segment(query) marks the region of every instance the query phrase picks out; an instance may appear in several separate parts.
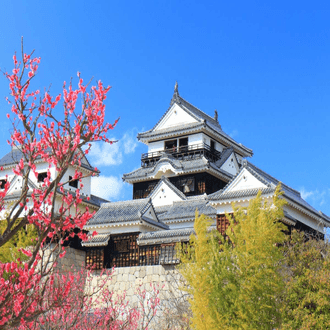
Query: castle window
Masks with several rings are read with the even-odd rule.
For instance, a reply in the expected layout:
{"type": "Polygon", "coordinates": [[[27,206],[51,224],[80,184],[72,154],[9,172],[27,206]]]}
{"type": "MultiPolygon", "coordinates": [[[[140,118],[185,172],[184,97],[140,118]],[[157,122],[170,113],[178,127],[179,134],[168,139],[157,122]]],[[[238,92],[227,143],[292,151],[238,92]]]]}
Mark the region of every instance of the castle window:
{"type": "Polygon", "coordinates": [[[188,146],[188,137],[184,138],[180,138],[179,141],[179,147],[188,146]]]}
{"type": "Polygon", "coordinates": [[[160,256],[160,264],[178,264],[179,262],[179,260],[177,256],[176,255],[176,251],[175,244],[163,244],[161,245],[160,256]]]}
{"type": "Polygon", "coordinates": [[[210,148],[212,151],[215,150],[215,141],[211,140],[210,141],[210,148]]]}
{"type": "Polygon", "coordinates": [[[69,176],[69,182],[70,180],[69,185],[69,186],[74,188],[78,188],[78,179],[75,180],[71,180],[74,178],[71,176],[69,176]]]}
{"type": "Polygon", "coordinates": [[[2,179],[1,181],[0,179],[0,189],[5,189],[5,185],[7,181],[6,179],[2,179]]]}
{"type": "Polygon", "coordinates": [[[44,182],[45,178],[47,178],[47,172],[41,172],[43,173],[38,173],[38,176],[37,181],[40,182],[44,182]]]}
{"type": "Polygon", "coordinates": [[[140,233],[131,233],[129,234],[111,235],[110,240],[108,245],[105,249],[105,262],[106,268],[110,268],[114,266],[119,267],[144,266],[147,265],[159,265],[160,245],[137,246],[137,238],[140,233]]]}
{"type": "Polygon", "coordinates": [[[177,141],[176,139],[174,140],[165,141],[165,150],[174,151],[176,151],[177,145],[177,141]]]}
{"type": "MultiPolygon", "coordinates": [[[[226,216],[225,214],[218,214],[217,217],[217,221],[216,223],[217,229],[222,236],[226,237],[226,231],[230,224],[229,220],[226,216]]],[[[229,214],[231,215],[232,218],[233,216],[233,214],[229,214]]],[[[234,222],[235,224],[235,221],[234,222]]]]}
{"type": "Polygon", "coordinates": [[[86,267],[90,268],[94,270],[98,270],[104,268],[104,249],[102,248],[91,248],[93,249],[88,249],[86,252],[86,267]]]}

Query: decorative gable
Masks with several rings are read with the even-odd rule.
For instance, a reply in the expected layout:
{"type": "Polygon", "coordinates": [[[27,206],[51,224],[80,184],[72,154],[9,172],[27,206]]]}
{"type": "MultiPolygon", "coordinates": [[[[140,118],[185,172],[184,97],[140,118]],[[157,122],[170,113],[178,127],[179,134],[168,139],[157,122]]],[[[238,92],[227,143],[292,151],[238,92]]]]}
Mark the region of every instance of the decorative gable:
{"type": "Polygon", "coordinates": [[[238,175],[230,184],[224,191],[224,192],[237,191],[249,189],[260,189],[267,188],[267,185],[261,181],[245,168],[243,168],[241,172],[238,175]]]}
{"type": "Polygon", "coordinates": [[[239,171],[239,165],[235,156],[234,152],[233,152],[224,163],[224,164],[219,168],[233,175],[236,175],[239,171]]]}
{"type": "Polygon", "coordinates": [[[198,121],[185,110],[176,103],[175,102],[165,115],[162,120],[158,123],[154,129],[154,131],[165,129],[171,127],[180,125],[184,125],[192,123],[197,123],[198,121]]]}
{"type": "Polygon", "coordinates": [[[153,206],[158,207],[160,206],[171,205],[176,201],[181,201],[186,200],[186,198],[184,194],[165,178],[163,177],[161,181],[159,182],[150,195],[150,197],[152,201],[153,206]]]}
{"type": "Polygon", "coordinates": [[[145,220],[151,220],[156,222],[160,222],[159,221],[152,205],[152,203],[148,203],[148,204],[145,210],[144,209],[141,215],[141,218],[145,220]]]}
{"type": "MultiPolygon", "coordinates": [[[[8,196],[19,193],[21,192],[23,184],[23,180],[22,177],[15,175],[11,181],[10,183],[10,187],[8,191],[7,196],[8,196]]],[[[31,180],[28,180],[29,193],[30,191],[31,193],[33,189],[37,188],[31,180]]]]}

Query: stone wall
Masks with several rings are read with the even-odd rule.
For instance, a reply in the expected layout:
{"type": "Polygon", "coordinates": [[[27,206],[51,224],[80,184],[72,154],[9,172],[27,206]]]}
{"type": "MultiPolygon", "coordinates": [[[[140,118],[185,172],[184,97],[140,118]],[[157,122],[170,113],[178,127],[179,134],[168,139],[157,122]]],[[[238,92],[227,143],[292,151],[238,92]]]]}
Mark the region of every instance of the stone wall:
{"type": "Polygon", "coordinates": [[[62,258],[58,258],[58,267],[64,271],[69,271],[78,270],[85,267],[86,252],[76,249],[68,247],[67,246],[65,256],[62,258]]]}
{"type": "MultiPolygon", "coordinates": [[[[112,276],[108,279],[106,284],[110,291],[115,293],[115,295],[121,295],[125,294],[130,307],[134,308],[140,305],[141,300],[137,291],[138,289],[147,291],[145,302],[151,297],[155,296],[153,287],[159,289],[160,306],[158,308],[157,314],[149,327],[150,330],[167,329],[185,329],[180,323],[184,323],[182,316],[189,312],[188,295],[179,289],[184,286],[184,282],[180,274],[173,265],[157,265],[155,266],[146,266],[124,267],[115,268],[112,276]]],[[[64,258],[58,258],[58,268],[64,271],[69,271],[78,270],[85,266],[85,253],[86,252],[68,247],[64,258]]],[[[104,278],[100,271],[93,272],[91,284],[93,288],[84,288],[88,290],[98,287],[99,282],[104,278]]],[[[145,305],[145,311],[148,312],[148,307],[145,305]]]]}
{"type": "MultiPolygon", "coordinates": [[[[140,266],[116,268],[107,285],[110,291],[114,292],[119,295],[126,293],[126,298],[129,302],[129,307],[136,307],[141,301],[137,292],[138,289],[147,291],[146,300],[154,295],[154,291],[153,287],[159,288],[160,305],[157,314],[152,323],[150,329],[184,329],[179,325],[183,322],[183,316],[189,312],[188,297],[187,293],[179,289],[185,284],[179,272],[175,268],[175,266],[166,266],[159,265],[155,266],[140,266]]],[[[100,277],[100,273],[96,271],[91,285],[96,286],[100,277]]]]}

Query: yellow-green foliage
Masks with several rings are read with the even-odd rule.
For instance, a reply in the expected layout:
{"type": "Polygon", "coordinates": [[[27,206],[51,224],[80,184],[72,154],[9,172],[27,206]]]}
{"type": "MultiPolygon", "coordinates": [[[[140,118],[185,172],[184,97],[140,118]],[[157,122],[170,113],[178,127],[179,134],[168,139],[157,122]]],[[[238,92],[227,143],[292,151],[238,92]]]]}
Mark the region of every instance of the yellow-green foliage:
{"type": "Polygon", "coordinates": [[[194,329],[275,329],[280,323],[280,302],[279,297],[283,293],[284,283],[278,270],[281,265],[283,255],[279,245],[283,244],[285,237],[282,231],[284,225],[278,221],[283,217],[283,199],[279,198],[279,186],[270,205],[264,203],[259,193],[255,199],[250,202],[248,208],[238,208],[234,206],[234,215],[235,223],[231,218],[230,225],[226,232],[227,236],[226,240],[215,231],[207,231],[211,222],[204,215],[196,216],[195,226],[196,236],[191,236],[190,247],[187,252],[181,251],[181,262],[180,270],[187,281],[192,295],[191,304],[193,315],[191,322],[194,329]]]}
{"type": "Polygon", "coordinates": [[[306,240],[303,233],[293,232],[291,242],[287,246],[285,250],[286,262],[285,267],[283,267],[283,278],[287,279],[286,286],[286,291],[284,296],[282,309],[283,319],[283,324],[281,329],[330,329],[330,250],[329,243],[322,240],[312,239],[306,240]]]}
{"type": "MultiPolygon", "coordinates": [[[[35,238],[37,237],[37,231],[33,225],[28,225],[19,230],[18,233],[12,239],[2,246],[0,248],[0,262],[3,263],[14,261],[19,258],[23,261],[28,260],[28,257],[18,250],[21,248],[28,248],[36,244],[35,238]]],[[[0,220],[0,233],[2,234],[6,227],[6,220],[0,220]]]]}

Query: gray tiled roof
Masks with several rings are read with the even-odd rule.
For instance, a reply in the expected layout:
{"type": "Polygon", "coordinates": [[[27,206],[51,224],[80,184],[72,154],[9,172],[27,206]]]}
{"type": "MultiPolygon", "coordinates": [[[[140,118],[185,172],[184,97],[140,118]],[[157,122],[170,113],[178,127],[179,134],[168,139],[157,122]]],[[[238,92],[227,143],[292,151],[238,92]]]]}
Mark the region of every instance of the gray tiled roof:
{"type": "MultiPolygon", "coordinates": [[[[166,163],[170,163],[175,168],[179,170],[177,171],[181,174],[192,171],[199,171],[206,170],[211,167],[213,169],[218,172],[219,175],[223,176],[229,180],[232,176],[231,174],[219,168],[214,164],[210,162],[204,157],[194,159],[190,160],[180,160],[176,159],[176,162],[179,162],[181,166],[179,169],[177,163],[173,163],[171,159],[166,163]]],[[[154,166],[150,167],[142,167],[129,173],[123,175],[123,180],[125,181],[146,179],[147,178],[156,175],[155,171],[159,163],[158,161],[154,166]]]]}
{"type": "Polygon", "coordinates": [[[104,224],[118,222],[125,222],[137,220],[140,220],[140,216],[142,211],[147,204],[149,200],[147,198],[141,199],[108,203],[102,204],[100,208],[89,222],[88,225],[104,224]]]}
{"type": "Polygon", "coordinates": [[[209,205],[207,200],[201,200],[189,200],[185,201],[175,202],[172,205],[168,207],[168,211],[165,213],[159,214],[159,220],[164,221],[178,219],[194,219],[196,210],[197,209],[199,214],[204,214],[211,217],[216,217],[216,209],[209,205]]]}
{"type": "Polygon", "coordinates": [[[141,233],[139,236],[137,241],[138,245],[158,244],[165,243],[167,243],[189,241],[190,235],[195,233],[194,229],[192,228],[187,228],[183,229],[165,230],[155,232],[141,233]]]}
{"type": "Polygon", "coordinates": [[[159,129],[155,131],[152,129],[145,132],[141,133],[138,134],[138,139],[153,138],[160,136],[167,135],[179,135],[183,133],[185,133],[190,130],[194,131],[195,130],[200,129],[204,127],[204,123],[198,122],[194,122],[196,123],[180,124],[182,125],[173,126],[163,129],[159,129]]]}
{"type": "MultiPolygon", "coordinates": [[[[284,192],[284,196],[290,199],[299,204],[310,211],[322,217],[322,215],[314,208],[302,198],[300,192],[282,183],[281,182],[282,191],[284,192]]],[[[251,163],[247,161],[245,166],[251,170],[251,169],[267,182],[271,183],[275,186],[278,186],[277,185],[280,181],[276,179],[251,163]]]]}
{"type": "Polygon", "coordinates": [[[237,198],[253,196],[256,196],[259,191],[261,191],[262,195],[276,192],[274,187],[268,187],[264,189],[253,188],[255,189],[238,190],[236,191],[225,192],[222,190],[220,190],[208,196],[209,200],[217,200],[215,201],[224,200],[229,200],[237,198]]]}
{"type": "Polygon", "coordinates": [[[91,194],[90,196],[90,200],[89,201],[94,204],[100,206],[104,203],[109,203],[109,201],[100,197],[96,196],[91,194]]]}
{"type": "Polygon", "coordinates": [[[12,150],[0,159],[0,166],[5,166],[14,165],[18,163],[23,156],[23,153],[18,149],[12,149],[12,150]]]}
{"type": "MultiPolygon", "coordinates": [[[[6,167],[4,166],[11,166],[16,164],[23,158],[24,160],[24,155],[22,151],[16,148],[13,148],[12,150],[0,159],[0,166],[6,167]]],[[[87,164],[85,164],[82,162],[80,166],[89,170],[94,171],[94,169],[90,164],[86,156],[85,156],[87,164]]],[[[41,159],[40,155],[39,157],[38,155],[37,159],[41,159]]]]}
{"type": "Polygon", "coordinates": [[[253,152],[252,150],[238,143],[233,139],[229,135],[222,131],[220,124],[213,118],[194,106],[184,99],[177,93],[174,93],[171,103],[171,105],[154,127],[152,129],[142,133],[138,134],[138,139],[149,138],[164,134],[167,134],[171,132],[177,132],[178,129],[182,131],[189,129],[197,128],[201,123],[217,133],[231,144],[235,145],[238,149],[244,150],[248,155],[252,156],[253,152]],[[171,108],[174,102],[178,104],[195,118],[199,123],[188,124],[186,125],[182,125],[164,130],[160,130],[154,131],[154,130],[171,108]]]}
{"type": "Polygon", "coordinates": [[[98,225],[104,225],[118,223],[137,221],[143,221],[161,228],[167,229],[169,227],[161,222],[154,221],[143,217],[142,219],[143,214],[147,207],[149,207],[151,203],[150,199],[144,198],[145,199],[140,199],[107,203],[102,204],[100,208],[93,217],[94,218],[90,219],[86,228],[87,229],[93,226],[98,225]]]}
{"type": "Polygon", "coordinates": [[[110,237],[110,233],[98,233],[98,234],[94,236],[90,235],[88,236],[88,240],[86,241],[82,241],[81,245],[85,247],[98,246],[106,246],[108,243],[110,237]]]}
{"type": "Polygon", "coordinates": [[[295,223],[297,222],[297,219],[290,215],[288,212],[284,211],[284,216],[290,220],[295,223]]]}
{"type": "Polygon", "coordinates": [[[190,123],[177,125],[162,129],[157,129],[159,130],[154,131],[154,128],[151,129],[145,132],[141,133],[138,134],[138,138],[152,138],[156,137],[160,135],[170,135],[174,134],[174,133],[179,135],[188,130],[193,130],[197,129],[202,128],[204,124],[200,122],[193,122],[195,123],[190,123]]]}
{"type": "MultiPolygon", "coordinates": [[[[251,163],[245,160],[241,169],[223,189],[209,195],[209,199],[213,201],[220,200],[250,196],[253,196],[257,194],[259,190],[261,190],[263,194],[274,192],[276,187],[280,182],[280,181],[270,175],[251,163]],[[250,189],[230,192],[226,192],[226,190],[244,168],[247,170],[259,180],[268,187],[263,189],[250,189]]],[[[322,218],[327,222],[329,222],[329,217],[319,212],[308,203],[302,198],[300,192],[290,187],[285,184],[281,183],[282,190],[285,197],[293,201],[309,211],[322,218]]]]}
{"type": "MultiPolygon", "coordinates": [[[[85,195],[80,192],[80,197],[84,203],[91,204],[99,207],[104,203],[109,203],[109,201],[94,195],[85,195]]],[[[72,188],[72,190],[64,189],[64,194],[68,194],[68,193],[74,196],[76,195],[75,189],[72,188]]],[[[61,195],[63,194],[58,187],[57,192],[57,193],[61,195]]]]}

